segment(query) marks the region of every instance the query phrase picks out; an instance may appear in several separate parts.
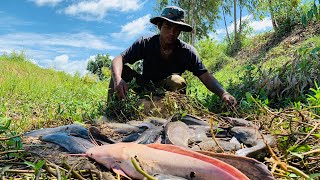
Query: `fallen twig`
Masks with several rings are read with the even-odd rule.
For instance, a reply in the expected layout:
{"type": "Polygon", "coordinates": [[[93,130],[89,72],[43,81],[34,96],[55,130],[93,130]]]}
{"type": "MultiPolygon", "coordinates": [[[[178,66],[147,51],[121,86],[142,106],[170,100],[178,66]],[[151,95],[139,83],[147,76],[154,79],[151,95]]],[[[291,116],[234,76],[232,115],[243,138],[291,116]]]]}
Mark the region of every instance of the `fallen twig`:
{"type": "Polygon", "coordinates": [[[310,136],[317,128],[320,123],[317,123],[311,131],[309,131],[309,132],[304,139],[296,144],[297,145],[299,145],[306,141],[310,136]]]}
{"type": "Polygon", "coordinates": [[[22,134],[20,134],[10,137],[1,137],[0,140],[1,141],[9,140],[13,138],[22,136],[22,134]]]}
{"type": "Polygon", "coordinates": [[[64,162],[61,164],[68,170],[70,170],[71,169],[71,173],[78,179],[83,180],[85,180],[85,178],[84,178],[78,173],[74,170],[72,170],[71,167],[67,164],[64,162]]]}
{"type": "Polygon", "coordinates": [[[224,153],[224,149],[220,146],[215,137],[215,135],[213,129],[213,119],[214,118],[210,117],[210,133],[211,131],[212,138],[222,152],[224,153]]]}
{"type": "Polygon", "coordinates": [[[146,172],[142,170],[140,166],[138,164],[135,158],[137,157],[131,157],[131,161],[135,169],[141,174],[149,180],[156,180],[155,178],[150,175],[146,172]]]}

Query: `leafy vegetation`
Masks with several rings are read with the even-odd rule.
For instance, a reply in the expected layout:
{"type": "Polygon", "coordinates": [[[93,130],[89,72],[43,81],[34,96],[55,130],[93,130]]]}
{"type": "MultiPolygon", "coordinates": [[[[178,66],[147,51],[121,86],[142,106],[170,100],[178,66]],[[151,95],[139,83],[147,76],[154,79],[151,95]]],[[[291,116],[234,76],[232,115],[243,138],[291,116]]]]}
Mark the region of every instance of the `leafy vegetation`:
{"type": "Polygon", "coordinates": [[[98,55],[94,57],[96,58],[93,60],[88,61],[87,70],[93,74],[97,75],[98,76],[100,80],[102,80],[111,76],[110,68],[111,66],[111,60],[108,54],[105,55],[99,54],[98,55]]]}
{"type": "Polygon", "coordinates": [[[12,53],[14,54],[0,56],[0,97],[0,115],[6,117],[12,118],[12,122],[10,128],[18,132],[23,132],[32,129],[44,127],[60,125],[77,121],[81,122],[90,121],[100,116],[105,107],[105,103],[108,86],[108,82],[101,81],[97,82],[97,79],[88,75],[82,78],[77,75],[73,76],[67,74],[63,72],[57,72],[51,69],[43,69],[28,61],[23,54],[12,53]]]}

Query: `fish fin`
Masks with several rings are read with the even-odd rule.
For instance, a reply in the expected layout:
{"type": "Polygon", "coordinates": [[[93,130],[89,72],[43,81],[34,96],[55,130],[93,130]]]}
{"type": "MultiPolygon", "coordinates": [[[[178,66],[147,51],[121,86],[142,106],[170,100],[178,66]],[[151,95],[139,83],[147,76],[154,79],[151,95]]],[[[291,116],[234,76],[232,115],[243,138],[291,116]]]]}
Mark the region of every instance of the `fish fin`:
{"type": "Polygon", "coordinates": [[[115,166],[113,167],[112,168],[113,172],[120,175],[125,177],[130,180],[132,179],[127,175],[125,173],[120,167],[116,166],[115,166]]]}
{"type": "Polygon", "coordinates": [[[240,171],[234,167],[220,160],[192,151],[178,146],[166,144],[147,144],[147,146],[154,149],[161,150],[174,153],[183,155],[198,159],[209,163],[226,171],[230,174],[231,174],[237,179],[248,180],[249,178],[240,171]]]}

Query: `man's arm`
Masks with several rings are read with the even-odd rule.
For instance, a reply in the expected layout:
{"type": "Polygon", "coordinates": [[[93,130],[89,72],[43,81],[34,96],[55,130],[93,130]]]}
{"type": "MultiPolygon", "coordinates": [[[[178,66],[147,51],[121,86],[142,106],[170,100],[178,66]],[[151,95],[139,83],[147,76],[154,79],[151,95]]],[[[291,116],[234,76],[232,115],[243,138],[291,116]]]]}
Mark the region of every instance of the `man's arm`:
{"type": "Polygon", "coordinates": [[[111,66],[112,76],[114,85],[114,89],[120,99],[122,99],[125,97],[126,93],[128,90],[128,86],[124,80],[122,79],[121,74],[122,76],[123,62],[123,57],[120,55],[113,59],[111,66]]]}
{"type": "Polygon", "coordinates": [[[216,94],[232,107],[236,106],[237,102],[237,100],[231,95],[226,91],[224,89],[222,86],[214,76],[208,72],[206,72],[199,76],[199,78],[204,85],[212,92],[216,94]]]}

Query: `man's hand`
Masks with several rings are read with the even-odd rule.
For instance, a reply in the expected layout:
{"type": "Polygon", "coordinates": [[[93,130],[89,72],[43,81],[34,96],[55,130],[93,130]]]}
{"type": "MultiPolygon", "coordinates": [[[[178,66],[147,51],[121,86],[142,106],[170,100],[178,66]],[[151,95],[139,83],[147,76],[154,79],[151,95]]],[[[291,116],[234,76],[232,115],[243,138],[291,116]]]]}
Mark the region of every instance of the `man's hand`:
{"type": "Polygon", "coordinates": [[[128,86],[126,82],[122,79],[119,80],[121,81],[115,82],[114,83],[114,89],[117,94],[118,98],[120,99],[124,99],[126,95],[128,90],[128,86]]]}
{"type": "Polygon", "coordinates": [[[222,99],[232,108],[233,108],[237,105],[237,101],[235,97],[234,97],[230,94],[227,92],[226,92],[222,94],[222,99]]]}

